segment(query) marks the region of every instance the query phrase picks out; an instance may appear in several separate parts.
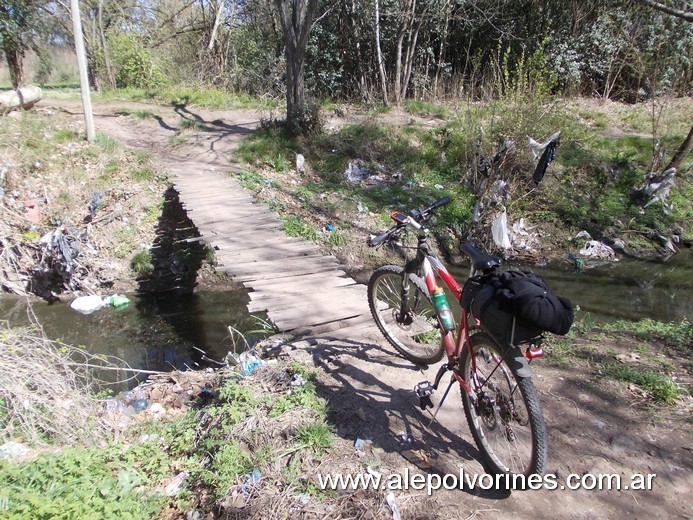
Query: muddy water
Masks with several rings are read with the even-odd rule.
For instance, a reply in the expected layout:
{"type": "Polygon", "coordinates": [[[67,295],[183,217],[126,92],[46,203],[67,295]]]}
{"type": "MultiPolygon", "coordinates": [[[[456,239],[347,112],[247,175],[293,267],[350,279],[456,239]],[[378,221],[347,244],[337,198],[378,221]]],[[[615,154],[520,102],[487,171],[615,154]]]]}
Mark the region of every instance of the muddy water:
{"type": "MultiPolygon", "coordinates": [[[[575,317],[601,321],[609,321],[619,319],[636,320],[651,318],[660,321],[680,321],[685,318],[690,318],[693,307],[693,252],[685,250],[666,260],[658,259],[646,260],[624,259],[617,262],[600,264],[596,261],[586,260],[584,269],[577,273],[569,261],[548,266],[513,266],[513,268],[528,269],[545,278],[554,292],[567,297],[581,309],[575,317]]],[[[457,268],[452,270],[457,280],[464,280],[468,275],[468,269],[457,268]]]]}
{"type": "Polygon", "coordinates": [[[88,315],[82,315],[72,310],[67,304],[38,302],[28,305],[24,299],[0,298],[0,316],[12,325],[23,325],[35,321],[41,324],[47,336],[70,344],[83,346],[91,352],[117,356],[134,367],[154,370],[206,366],[200,350],[204,350],[209,358],[221,361],[230,350],[243,350],[245,346],[240,336],[231,337],[228,326],[235,328],[252,344],[263,336],[260,331],[262,314],[249,314],[246,307],[248,300],[247,292],[241,289],[219,292],[201,291],[194,294],[151,297],[127,295],[132,301],[126,308],[117,310],[107,307],[88,315]]]}
{"type": "MultiPolygon", "coordinates": [[[[156,298],[131,295],[132,303],[122,311],[106,308],[87,316],[76,313],[65,304],[34,303],[30,308],[23,299],[0,298],[0,315],[12,325],[29,323],[28,313],[32,312],[48,336],[70,344],[82,345],[92,352],[116,355],[134,367],[157,370],[205,365],[199,349],[204,350],[211,358],[220,360],[231,350],[244,348],[243,344],[232,340],[227,327],[231,326],[243,333],[251,344],[262,336],[253,332],[261,328],[259,320],[263,316],[249,314],[246,307],[248,300],[247,292],[241,288],[220,292],[200,292],[190,295],[169,295],[156,298]]],[[[622,260],[616,263],[586,268],[576,274],[568,262],[552,266],[530,268],[546,279],[554,291],[571,299],[581,309],[576,319],[588,316],[590,320],[637,319],[648,318],[664,321],[679,321],[690,316],[693,309],[693,256],[690,251],[684,251],[667,261],[622,260]]],[[[468,270],[461,267],[452,270],[458,280],[465,280],[468,270]]]]}

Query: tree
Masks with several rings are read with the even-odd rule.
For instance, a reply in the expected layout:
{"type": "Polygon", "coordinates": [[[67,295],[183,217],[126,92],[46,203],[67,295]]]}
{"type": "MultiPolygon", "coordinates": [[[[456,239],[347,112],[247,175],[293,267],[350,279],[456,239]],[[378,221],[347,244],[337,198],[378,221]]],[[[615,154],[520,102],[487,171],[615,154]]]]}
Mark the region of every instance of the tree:
{"type": "Polygon", "coordinates": [[[4,0],[0,5],[0,42],[7,61],[13,88],[17,89],[24,82],[23,71],[23,59],[25,52],[33,45],[33,38],[36,22],[39,18],[39,11],[44,2],[40,0],[4,0]]]}
{"type": "Polygon", "coordinates": [[[315,13],[317,9],[318,0],[274,0],[279,12],[281,25],[284,35],[286,68],[287,127],[293,133],[304,133],[305,129],[306,115],[305,88],[305,62],[306,48],[315,13]]]}

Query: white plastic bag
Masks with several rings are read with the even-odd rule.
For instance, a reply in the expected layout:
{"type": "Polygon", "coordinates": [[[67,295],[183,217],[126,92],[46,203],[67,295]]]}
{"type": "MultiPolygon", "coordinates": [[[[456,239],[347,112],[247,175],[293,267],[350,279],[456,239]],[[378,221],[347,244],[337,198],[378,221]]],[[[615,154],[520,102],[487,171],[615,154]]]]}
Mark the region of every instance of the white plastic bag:
{"type": "Polygon", "coordinates": [[[72,301],[70,307],[74,310],[83,314],[87,315],[98,310],[107,305],[107,301],[100,296],[94,295],[86,296],[79,297],[72,301]]]}
{"type": "Polygon", "coordinates": [[[507,224],[507,214],[505,208],[502,213],[492,222],[492,233],[494,242],[500,249],[509,249],[512,247],[508,233],[507,224]]]}

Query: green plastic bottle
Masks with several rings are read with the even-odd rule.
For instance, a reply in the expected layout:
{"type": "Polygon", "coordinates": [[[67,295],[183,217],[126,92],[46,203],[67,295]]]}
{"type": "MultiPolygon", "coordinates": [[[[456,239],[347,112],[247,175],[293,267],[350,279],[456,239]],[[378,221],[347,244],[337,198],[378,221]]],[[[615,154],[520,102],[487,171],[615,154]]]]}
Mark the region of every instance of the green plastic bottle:
{"type": "Polygon", "coordinates": [[[444,290],[442,287],[437,287],[433,292],[433,301],[442,325],[446,331],[451,331],[455,329],[454,319],[450,308],[447,302],[444,290]]]}

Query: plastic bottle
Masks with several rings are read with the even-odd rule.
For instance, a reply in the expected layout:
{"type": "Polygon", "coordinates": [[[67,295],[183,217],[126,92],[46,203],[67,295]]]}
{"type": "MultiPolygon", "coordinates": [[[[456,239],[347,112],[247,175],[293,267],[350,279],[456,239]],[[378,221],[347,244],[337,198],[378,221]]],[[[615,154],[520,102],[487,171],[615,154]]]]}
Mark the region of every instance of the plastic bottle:
{"type": "Polygon", "coordinates": [[[450,331],[454,330],[455,326],[453,315],[447,302],[444,290],[442,287],[437,287],[433,292],[433,301],[440,320],[445,330],[450,331]]]}

